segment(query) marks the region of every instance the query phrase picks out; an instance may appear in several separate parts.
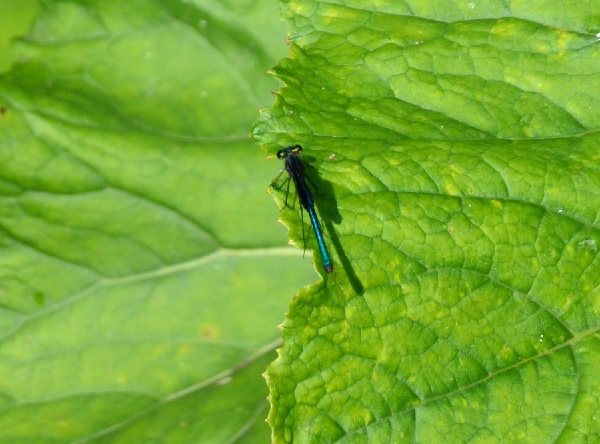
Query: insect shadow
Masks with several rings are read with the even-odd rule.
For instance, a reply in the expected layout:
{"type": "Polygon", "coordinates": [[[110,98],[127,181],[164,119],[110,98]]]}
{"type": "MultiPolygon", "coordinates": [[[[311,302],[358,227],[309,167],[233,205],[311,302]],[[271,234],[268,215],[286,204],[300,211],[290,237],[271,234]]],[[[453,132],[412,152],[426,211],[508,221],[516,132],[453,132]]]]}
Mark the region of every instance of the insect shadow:
{"type": "Polygon", "coordinates": [[[355,293],[362,296],[364,292],[364,287],[353,268],[351,263],[341,243],[337,232],[334,228],[334,225],[341,225],[343,220],[341,215],[338,210],[337,200],[331,183],[323,179],[316,169],[311,164],[316,160],[311,156],[303,156],[308,185],[314,187],[314,199],[322,224],[325,228],[326,236],[331,240],[331,244],[339,259],[340,265],[348,277],[351,286],[355,293]]]}

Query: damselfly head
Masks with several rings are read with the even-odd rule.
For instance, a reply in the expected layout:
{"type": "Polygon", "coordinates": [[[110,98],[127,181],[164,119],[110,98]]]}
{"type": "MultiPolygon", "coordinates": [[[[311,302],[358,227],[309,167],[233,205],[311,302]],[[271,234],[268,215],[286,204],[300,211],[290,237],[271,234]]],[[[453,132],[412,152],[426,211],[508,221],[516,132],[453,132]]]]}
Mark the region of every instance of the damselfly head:
{"type": "Polygon", "coordinates": [[[299,145],[293,145],[295,146],[290,146],[282,149],[277,152],[277,158],[281,160],[285,159],[288,155],[292,153],[295,154],[301,154],[303,148],[299,145]]]}

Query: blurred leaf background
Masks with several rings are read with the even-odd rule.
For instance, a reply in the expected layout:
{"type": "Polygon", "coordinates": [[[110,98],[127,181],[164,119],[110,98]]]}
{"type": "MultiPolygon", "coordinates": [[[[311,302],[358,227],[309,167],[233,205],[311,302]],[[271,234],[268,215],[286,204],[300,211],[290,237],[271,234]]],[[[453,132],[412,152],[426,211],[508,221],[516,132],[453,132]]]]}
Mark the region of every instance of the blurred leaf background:
{"type": "Polygon", "coordinates": [[[269,161],[248,135],[259,108],[272,104],[272,92],[280,86],[266,71],[289,51],[275,1],[24,1],[0,1],[0,109],[0,419],[0,443],[124,442],[269,442],[270,432],[264,421],[268,412],[267,389],[261,374],[274,356],[281,337],[277,327],[295,291],[316,278],[310,260],[287,244],[286,229],[276,222],[279,213],[265,190],[282,165],[269,161]]]}

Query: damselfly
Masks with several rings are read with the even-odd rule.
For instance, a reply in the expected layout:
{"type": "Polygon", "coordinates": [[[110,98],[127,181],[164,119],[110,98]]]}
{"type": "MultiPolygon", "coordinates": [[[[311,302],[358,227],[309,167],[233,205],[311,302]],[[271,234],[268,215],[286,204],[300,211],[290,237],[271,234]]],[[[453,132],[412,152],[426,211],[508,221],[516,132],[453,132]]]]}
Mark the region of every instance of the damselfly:
{"type": "MultiPolygon", "coordinates": [[[[301,156],[302,148],[299,144],[281,149],[277,153],[277,157],[284,161],[284,170],[289,174],[285,204],[287,207],[287,199],[289,192],[289,178],[293,181],[301,207],[301,212],[303,208],[309,215],[323,263],[323,267],[327,273],[333,272],[333,263],[325,242],[321,226],[315,210],[314,199],[312,194],[305,180],[306,178],[312,183],[309,178],[305,176],[304,163],[301,156]]],[[[283,173],[283,169],[273,182],[274,185],[283,173]]]]}

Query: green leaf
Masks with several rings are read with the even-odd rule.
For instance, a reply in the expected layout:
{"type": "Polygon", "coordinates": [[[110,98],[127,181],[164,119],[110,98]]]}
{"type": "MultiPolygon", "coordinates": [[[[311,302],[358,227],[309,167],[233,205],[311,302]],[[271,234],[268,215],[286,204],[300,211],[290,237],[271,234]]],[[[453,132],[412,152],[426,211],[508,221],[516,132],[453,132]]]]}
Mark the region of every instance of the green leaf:
{"type": "Polygon", "coordinates": [[[30,32],[17,43],[18,62],[0,77],[0,425],[0,443],[131,442],[267,442],[271,433],[264,421],[268,409],[267,388],[261,375],[281,341],[277,327],[295,290],[315,278],[310,262],[299,251],[286,246],[285,229],[276,223],[278,212],[265,190],[281,165],[268,162],[247,135],[259,107],[267,105],[277,84],[265,71],[286,52],[285,35],[273,2],[81,1],[45,2],[30,32]]]}
{"type": "MultiPolygon", "coordinates": [[[[273,151],[279,146],[300,143],[314,168],[307,171],[319,190],[316,200],[333,255],[335,271],[296,297],[283,325],[284,347],[267,372],[272,408],[268,419],[274,430],[274,442],[419,442],[423,443],[492,442],[569,443],[599,441],[600,283],[600,136],[600,10],[597,2],[558,3],[538,2],[379,2],[368,5],[353,0],[324,2],[284,1],[283,13],[291,29],[292,57],[281,61],[273,71],[286,84],[273,107],[263,112],[254,129],[254,137],[273,151]]],[[[297,243],[302,241],[297,210],[283,213],[297,243]]]]}
{"type": "Polygon", "coordinates": [[[34,17],[39,12],[39,0],[3,0],[0,4],[0,73],[8,70],[10,66],[18,57],[17,52],[13,50],[12,39],[26,33],[29,28],[34,17]]]}

